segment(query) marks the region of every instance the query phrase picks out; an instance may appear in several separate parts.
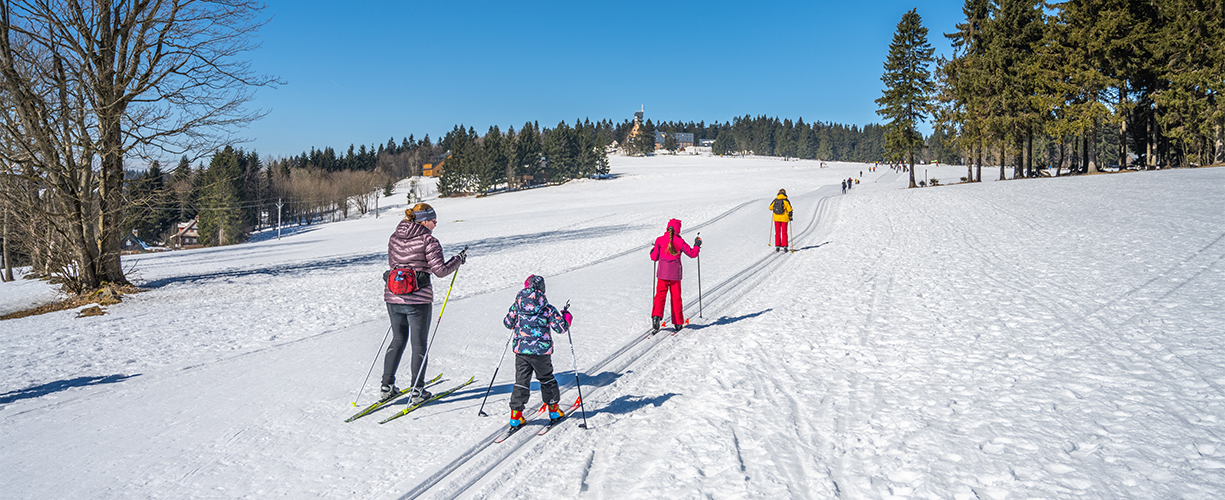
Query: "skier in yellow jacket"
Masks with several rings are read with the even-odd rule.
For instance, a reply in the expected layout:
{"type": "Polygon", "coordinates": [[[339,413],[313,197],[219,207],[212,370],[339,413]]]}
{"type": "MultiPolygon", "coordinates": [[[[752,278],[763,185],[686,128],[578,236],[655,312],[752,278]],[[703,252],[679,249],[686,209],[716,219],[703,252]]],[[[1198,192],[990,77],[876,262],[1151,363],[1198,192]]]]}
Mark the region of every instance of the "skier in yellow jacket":
{"type": "Polygon", "coordinates": [[[770,206],[773,216],[775,235],[775,241],[776,251],[787,251],[789,246],[788,237],[788,223],[792,220],[793,210],[786,195],[785,189],[780,189],[776,198],[771,202],[770,206]]]}

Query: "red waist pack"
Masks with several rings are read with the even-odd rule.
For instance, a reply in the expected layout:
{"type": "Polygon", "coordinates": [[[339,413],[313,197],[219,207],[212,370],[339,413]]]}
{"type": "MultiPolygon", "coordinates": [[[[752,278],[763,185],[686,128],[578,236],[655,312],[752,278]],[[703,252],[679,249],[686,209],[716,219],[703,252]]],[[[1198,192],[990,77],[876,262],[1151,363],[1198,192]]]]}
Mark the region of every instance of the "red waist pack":
{"type": "Polygon", "coordinates": [[[428,273],[420,272],[405,268],[396,268],[388,271],[384,274],[388,289],[394,294],[399,295],[406,295],[414,292],[429,285],[428,273]],[[421,283],[424,273],[425,283],[421,283]]]}

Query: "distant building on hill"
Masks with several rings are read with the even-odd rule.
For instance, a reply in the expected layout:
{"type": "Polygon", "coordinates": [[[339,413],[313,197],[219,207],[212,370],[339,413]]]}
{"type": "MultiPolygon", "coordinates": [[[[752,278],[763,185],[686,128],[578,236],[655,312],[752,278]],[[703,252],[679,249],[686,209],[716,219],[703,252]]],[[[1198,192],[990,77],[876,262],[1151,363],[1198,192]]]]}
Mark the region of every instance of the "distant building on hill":
{"type": "Polygon", "coordinates": [[[451,154],[450,150],[445,153],[432,157],[429,163],[425,163],[422,167],[422,175],[426,177],[437,177],[441,175],[442,167],[446,160],[451,154]]]}
{"type": "MultiPolygon", "coordinates": [[[[679,132],[671,134],[671,135],[676,138],[678,145],[676,150],[682,150],[695,145],[693,133],[688,133],[679,132]]],[[[663,145],[668,135],[665,132],[655,131],[655,150],[663,149],[663,145]]]]}

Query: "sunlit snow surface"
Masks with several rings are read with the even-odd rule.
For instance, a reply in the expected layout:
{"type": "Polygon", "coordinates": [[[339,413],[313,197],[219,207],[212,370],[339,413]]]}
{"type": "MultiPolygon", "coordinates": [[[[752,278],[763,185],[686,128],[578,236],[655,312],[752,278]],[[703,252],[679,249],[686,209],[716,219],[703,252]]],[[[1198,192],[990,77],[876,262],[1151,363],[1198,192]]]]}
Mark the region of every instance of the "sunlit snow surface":
{"type": "MultiPolygon", "coordinates": [[[[1225,498],[1225,168],[996,182],[907,190],[905,176],[859,164],[697,157],[613,158],[614,178],[491,196],[428,200],[440,214],[437,235],[449,256],[469,246],[441,320],[437,320],[451,277],[435,278],[434,339],[429,373],[446,375],[445,388],[475,375],[479,382],[441,403],[379,426],[401,404],[349,424],[342,421],[373,399],[380,367],[357,397],[389,326],[380,293],[388,237],[405,208],[406,183],[381,203],[381,215],[261,233],[244,245],[124,258],[133,280],[150,291],[128,297],[101,316],[77,319],[74,310],[0,322],[0,496],[8,498],[397,498],[414,491],[426,498],[1225,498]],[[580,429],[581,414],[541,438],[526,430],[501,445],[480,447],[505,423],[514,365],[506,355],[480,418],[478,411],[509,334],[500,321],[529,273],[546,276],[550,300],[574,311],[573,348],[562,336],[553,359],[567,402],[576,397],[572,367],[579,366],[589,430],[580,429]],[[676,217],[687,240],[702,232],[700,317],[697,260],[684,260],[687,330],[646,339],[653,280],[647,245],[676,217]],[[794,254],[773,253],[768,202],[785,187],[796,210],[794,254]],[[862,172],[862,183],[843,196],[838,181],[862,172]]],[[[0,310],[7,312],[55,298],[40,282],[0,283],[0,310]]],[[[964,166],[918,167],[946,183],[966,175],[964,166]]]]}

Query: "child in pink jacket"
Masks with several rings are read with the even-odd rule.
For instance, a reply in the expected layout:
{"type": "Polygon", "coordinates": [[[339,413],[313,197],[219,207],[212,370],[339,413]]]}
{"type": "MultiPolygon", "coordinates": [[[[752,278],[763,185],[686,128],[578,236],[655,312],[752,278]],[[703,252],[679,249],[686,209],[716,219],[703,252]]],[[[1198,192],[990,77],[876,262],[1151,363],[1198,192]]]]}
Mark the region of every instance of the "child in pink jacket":
{"type": "Polygon", "coordinates": [[[692,248],[679,235],[682,221],[672,218],[668,223],[666,233],[656,239],[650,254],[652,260],[658,262],[656,274],[657,283],[652,312],[652,324],[654,332],[660,330],[665,298],[671,292],[671,317],[675,331],[680,331],[684,322],[680,283],[683,276],[683,272],[680,258],[681,253],[695,259],[699,254],[702,239],[696,238],[692,248]]]}

